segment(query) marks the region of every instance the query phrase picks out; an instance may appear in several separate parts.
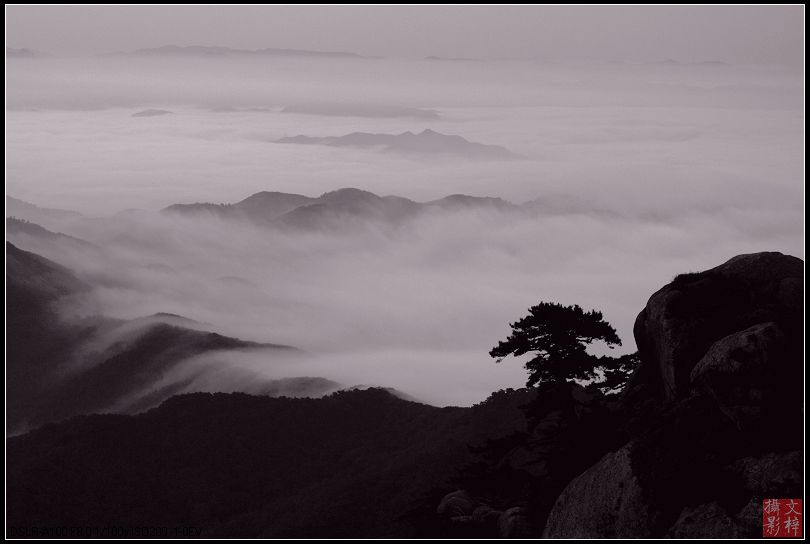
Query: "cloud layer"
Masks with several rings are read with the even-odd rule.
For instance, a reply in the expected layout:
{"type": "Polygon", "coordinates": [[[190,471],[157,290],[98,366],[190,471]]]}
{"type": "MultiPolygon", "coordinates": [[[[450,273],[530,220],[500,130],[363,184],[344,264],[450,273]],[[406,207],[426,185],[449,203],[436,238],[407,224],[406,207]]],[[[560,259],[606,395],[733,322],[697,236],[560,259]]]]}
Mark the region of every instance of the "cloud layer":
{"type": "Polygon", "coordinates": [[[374,60],[330,61],[139,61],[108,58],[92,60],[14,60],[8,70],[7,193],[39,205],[80,210],[92,219],[69,219],[46,226],[92,242],[97,248],[81,250],[29,240],[21,248],[40,252],[94,280],[96,309],[108,315],[131,318],[164,311],[183,315],[240,338],[299,346],[309,354],[305,361],[268,367],[253,355],[230,362],[277,377],[317,375],[347,384],[364,383],[392,386],[436,404],[470,404],[501,387],[520,385],[525,375],[517,362],[495,365],[486,352],[508,333],[508,324],[541,299],[601,309],[632,351],[632,321],[650,294],[678,273],[711,267],[743,251],[779,250],[803,257],[803,88],[801,76],[786,69],[721,65],[580,65],[517,63],[442,63],[374,60]],[[548,212],[530,216],[478,210],[437,213],[392,230],[370,224],[354,233],[282,231],[215,219],[183,218],[156,212],[171,203],[234,202],[263,189],[315,195],[348,186],[425,201],[456,193],[504,197],[517,203],[542,198],[548,212]],[[429,129],[507,148],[528,157],[520,161],[470,161],[462,157],[412,158],[359,149],[269,144],[283,136],[418,132],[429,129]],[[338,116],[282,112],[284,105],[302,103],[364,103],[438,111],[439,118],[338,116]],[[133,119],[132,114],[147,108],[167,109],[174,114],[133,119]]]}

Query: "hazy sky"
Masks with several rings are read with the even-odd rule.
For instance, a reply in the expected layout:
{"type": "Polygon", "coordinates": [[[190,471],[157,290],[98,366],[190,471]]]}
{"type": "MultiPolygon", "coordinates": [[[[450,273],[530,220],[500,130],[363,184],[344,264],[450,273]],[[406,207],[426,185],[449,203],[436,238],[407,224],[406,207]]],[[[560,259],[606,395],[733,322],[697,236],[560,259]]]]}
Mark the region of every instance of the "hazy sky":
{"type": "Polygon", "coordinates": [[[431,55],[451,57],[571,59],[629,61],[650,61],[672,59],[687,62],[717,60],[745,63],[799,63],[803,62],[804,6],[46,6],[12,6],[6,8],[7,47],[25,47],[57,54],[101,53],[165,45],[218,45],[250,49],[270,47],[351,51],[370,56],[421,57],[431,55]]]}

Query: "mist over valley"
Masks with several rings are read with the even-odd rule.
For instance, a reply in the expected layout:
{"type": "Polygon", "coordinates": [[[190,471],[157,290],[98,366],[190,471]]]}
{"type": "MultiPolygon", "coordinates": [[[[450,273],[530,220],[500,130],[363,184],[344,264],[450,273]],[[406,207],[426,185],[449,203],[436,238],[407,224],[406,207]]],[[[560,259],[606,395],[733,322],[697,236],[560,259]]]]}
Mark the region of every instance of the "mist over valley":
{"type": "Polygon", "coordinates": [[[6,49],[6,335],[7,537],[59,537],[60,527],[121,529],[120,537],[208,537],[653,538],[758,537],[765,498],[801,496],[803,447],[804,139],[803,27],[793,6],[11,6],[6,49]]]}

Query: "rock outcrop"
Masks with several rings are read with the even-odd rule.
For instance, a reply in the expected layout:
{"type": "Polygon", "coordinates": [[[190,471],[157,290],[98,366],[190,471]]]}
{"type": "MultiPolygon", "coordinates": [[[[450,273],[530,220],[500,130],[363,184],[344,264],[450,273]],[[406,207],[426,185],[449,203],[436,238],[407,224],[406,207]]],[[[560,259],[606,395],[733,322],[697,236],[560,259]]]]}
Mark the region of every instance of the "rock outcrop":
{"type": "Polygon", "coordinates": [[[642,361],[634,386],[641,382],[652,386],[664,400],[671,401],[688,395],[690,391],[690,375],[695,366],[714,343],[731,334],[761,323],[774,322],[778,324],[800,320],[803,306],[803,283],[804,265],[801,259],[775,252],[740,255],[719,266],[704,272],[679,275],[669,284],[653,294],[635,322],[634,334],[642,361]]]}
{"type": "Polygon", "coordinates": [[[668,532],[666,536],[670,538],[742,538],[746,536],[744,528],[717,502],[713,502],[684,509],[676,522],[668,532]]]}
{"type": "Polygon", "coordinates": [[[763,497],[802,497],[803,375],[803,260],[777,253],[741,255],[706,272],[681,275],[653,295],[636,320],[634,331],[642,360],[623,395],[618,412],[623,420],[626,445],[607,455],[569,483],[557,499],[545,523],[544,537],[676,537],[680,538],[759,537],[763,497]]]}
{"type": "Polygon", "coordinates": [[[505,539],[526,538],[532,536],[532,530],[533,528],[525,509],[521,507],[512,507],[501,513],[497,521],[498,525],[498,536],[505,539]]]}
{"type": "Polygon", "coordinates": [[[762,498],[787,496],[791,489],[801,488],[803,473],[803,452],[798,450],[780,453],[769,453],[759,456],[744,457],[729,465],[726,469],[737,481],[742,488],[756,497],[762,498]]]}
{"type": "Polygon", "coordinates": [[[458,490],[444,496],[436,510],[438,514],[452,519],[461,516],[470,516],[478,505],[476,500],[471,497],[465,490],[458,490]]]}
{"type": "Polygon", "coordinates": [[[472,497],[466,490],[460,489],[447,494],[442,498],[435,512],[450,526],[453,535],[484,536],[496,536],[502,538],[524,538],[531,537],[535,531],[525,508],[521,507],[512,507],[505,510],[498,510],[482,502],[481,499],[472,497]]]}
{"type": "Polygon", "coordinates": [[[543,536],[547,538],[623,538],[652,536],[653,521],[652,514],[645,500],[641,485],[633,470],[629,445],[607,454],[602,459],[575,479],[562,491],[547,520],[543,536]]]}
{"type": "Polygon", "coordinates": [[[786,352],[786,336],[777,323],[769,322],[755,325],[739,332],[734,333],[714,343],[693,369],[690,376],[693,389],[710,396],[717,402],[719,408],[740,427],[750,422],[755,423],[762,416],[761,407],[774,404],[778,399],[770,399],[768,395],[783,394],[782,388],[778,382],[790,374],[792,369],[788,367],[791,361],[786,352]]]}

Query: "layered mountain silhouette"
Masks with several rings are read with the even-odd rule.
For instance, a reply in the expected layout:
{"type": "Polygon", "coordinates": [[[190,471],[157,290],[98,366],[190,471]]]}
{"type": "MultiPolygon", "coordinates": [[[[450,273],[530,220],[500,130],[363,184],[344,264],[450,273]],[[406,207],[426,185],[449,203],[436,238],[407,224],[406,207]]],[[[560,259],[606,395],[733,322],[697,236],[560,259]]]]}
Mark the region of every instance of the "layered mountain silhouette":
{"type": "Polygon", "coordinates": [[[355,188],[345,188],[325,193],[318,197],[310,197],[298,194],[275,192],[260,192],[234,204],[197,203],[193,204],[175,204],[163,209],[167,213],[249,221],[257,224],[282,228],[313,229],[356,227],[372,224],[377,225],[399,225],[406,221],[413,220],[425,214],[467,210],[509,213],[535,213],[534,204],[517,205],[499,198],[474,196],[458,194],[427,202],[417,202],[397,195],[380,196],[368,191],[355,188]]]}
{"type": "MultiPolygon", "coordinates": [[[[291,346],[246,341],[210,332],[210,325],[177,314],[162,312],[134,319],[116,319],[92,312],[92,279],[79,277],[67,267],[6,242],[6,330],[8,341],[6,368],[8,383],[13,384],[7,391],[7,419],[9,433],[15,434],[42,424],[61,420],[74,415],[98,412],[137,413],[155,406],[172,395],[190,391],[237,391],[260,395],[296,397],[317,397],[344,389],[364,389],[369,386],[346,385],[317,376],[274,378],[228,364],[229,358],[237,352],[254,352],[272,365],[274,361],[294,362],[304,353],[291,346]]],[[[9,217],[7,221],[9,236],[16,241],[40,247],[51,254],[89,250],[96,259],[102,250],[85,241],[49,231],[35,224],[9,217]]],[[[405,393],[389,388],[391,395],[414,400],[405,393]]]]}
{"type": "Polygon", "coordinates": [[[82,249],[91,250],[97,248],[94,244],[73,236],[67,235],[60,232],[54,232],[43,227],[33,222],[20,219],[12,216],[6,219],[6,231],[7,237],[16,238],[24,238],[34,240],[43,240],[51,242],[75,249],[82,249]]]}
{"type": "Polygon", "coordinates": [[[455,468],[474,459],[467,445],[512,432],[522,425],[523,416],[518,406],[533,398],[527,390],[498,395],[473,408],[439,408],[400,399],[381,388],[341,392],[321,399],[270,398],[237,394],[192,394],[173,397],[154,410],[135,416],[96,415],[79,417],[8,440],[8,526],[59,525],[196,526],[204,537],[389,537],[414,535],[407,514],[422,496],[455,468]]]}
{"type": "MultiPolygon", "coordinates": [[[[314,197],[299,194],[274,191],[261,191],[235,203],[215,203],[205,202],[173,204],[163,209],[163,213],[205,218],[242,221],[273,228],[310,229],[333,229],[337,232],[370,226],[397,226],[432,213],[449,213],[462,211],[511,214],[527,216],[577,215],[597,215],[606,219],[618,219],[623,217],[620,213],[597,207],[589,200],[561,195],[551,195],[517,205],[501,198],[454,194],[436,200],[420,202],[396,195],[381,196],[358,188],[342,188],[314,197]]],[[[88,218],[72,211],[44,208],[7,196],[7,217],[43,226],[57,236],[64,227],[87,222],[105,220],[88,218]]],[[[15,232],[33,234],[35,227],[23,227],[19,222],[10,227],[15,232]]]]}
{"type": "Polygon", "coordinates": [[[443,134],[430,129],[426,129],[418,134],[409,131],[398,134],[389,134],[356,132],[341,136],[316,137],[302,135],[280,138],[274,142],[282,144],[321,145],[337,147],[350,147],[375,149],[385,152],[414,155],[455,155],[470,158],[493,159],[514,159],[520,156],[503,147],[495,145],[489,145],[472,142],[460,136],[443,134]]]}
{"type": "Polygon", "coordinates": [[[35,223],[52,230],[56,230],[63,224],[82,219],[82,215],[74,211],[60,209],[40,207],[25,201],[6,195],[6,217],[13,217],[35,223]]]}
{"type": "Polygon", "coordinates": [[[204,58],[233,57],[283,57],[287,56],[296,57],[356,58],[363,58],[359,55],[351,52],[334,52],[276,48],[265,48],[252,50],[240,49],[218,46],[201,46],[197,45],[189,46],[166,45],[162,47],[141,49],[129,52],[124,54],[145,57],[181,57],[204,58]]]}
{"type": "MultiPolygon", "coordinates": [[[[68,310],[90,291],[91,287],[67,268],[6,242],[7,374],[7,418],[9,431],[15,432],[47,422],[60,420],[75,414],[112,410],[122,412],[139,411],[155,405],[171,395],[184,390],[209,369],[197,367],[181,371],[180,366],[193,356],[229,350],[259,350],[270,358],[275,354],[295,353],[294,349],[286,346],[248,342],[206,331],[204,326],[181,316],[161,314],[128,321],[100,316],[72,316],[68,310]]],[[[272,383],[265,378],[255,377],[253,391],[285,391],[285,383],[272,383]]],[[[322,394],[336,389],[331,383],[312,381],[310,394],[322,394]]],[[[307,384],[288,382],[297,393],[305,389],[307,384]]]]}
{"type": "MultiPolygon", "coordinates": [[[[282,346],[262,346],[204,331],[204,325],[175,314],[159,314],[129,321],[100,318],[66,321],[64,309],[91,287],[65,267],[7,243],[7,420],[12,436],[38,424],[82,413],[119,411],[130,415],[79,415],[7,439],[7,532],[33,527],[194,527],[204,537],[555,537],[758,537],[761,533],[763,498],[801,496],[803,485],[804,262],[776,252],[741,255],[707,271],[679,275],[652,295],[636,319],[634,333],[641,361],[622,393],[608,396],[571,382],[549,381],[530,389],[500,391],[473,408],[439,408],[409,401],[385,389],[357,387],[320,398],[288,398],[316,389],[329,392],[338,384],[314,376],[256,383],[255,393],[184,393],[183,380],[166,380],[188,356],[224,349],[284,350],[282,346]]],[[[377,195],[339,191],[326,194],[323,202],[359,206],[376,203],[377,195]]]]}

